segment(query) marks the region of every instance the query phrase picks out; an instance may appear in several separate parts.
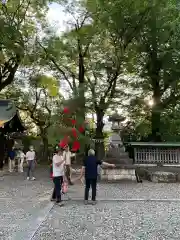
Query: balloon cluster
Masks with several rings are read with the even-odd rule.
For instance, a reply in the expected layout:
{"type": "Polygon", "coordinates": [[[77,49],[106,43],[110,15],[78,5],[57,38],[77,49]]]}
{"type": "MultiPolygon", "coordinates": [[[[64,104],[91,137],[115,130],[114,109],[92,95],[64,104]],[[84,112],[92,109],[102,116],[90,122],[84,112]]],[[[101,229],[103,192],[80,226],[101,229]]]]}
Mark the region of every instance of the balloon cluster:
{"type": "Polygon", "coordinates": [[[71,151],[73,152],[77,152],[80,148],[80,143],[78,139],[78,137],[79,133],[83,133],[85,130],[84,124],[80,124],[82,125],[78,126],[76,119],[72,118],[71,116],[71,112],[69,108],[68,107],[64,107],[63,112],[64,116],[69,116],[68,118],[68,122],[70,122],[72,126],[71,131],[72,132],[68,135],[64,136],[64,138],[60,141],[59,146],[62,148],[66,148],[64,147],[68,146],[70,138],[71,137],[73,138],[73,142],[71,151]]]}

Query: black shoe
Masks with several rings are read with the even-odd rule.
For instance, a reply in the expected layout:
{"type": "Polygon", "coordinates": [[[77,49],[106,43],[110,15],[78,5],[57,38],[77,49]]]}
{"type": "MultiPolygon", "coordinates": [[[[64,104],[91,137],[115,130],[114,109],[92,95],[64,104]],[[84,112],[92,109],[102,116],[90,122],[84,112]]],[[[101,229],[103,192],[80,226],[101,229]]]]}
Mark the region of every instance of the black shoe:
{"type": "Polygon", "coordinates": [[[97,203],[97,201],[93,200],[91,202],[92,205],[96,205],[97,203]]]}
{"type": "Polygon", "coordinates": [[[60,206],[60,207],[64,206],[64,203],[61,201],[56,201],[56,205],[60,206]]]}
{"type": "Polygon", "coordinates": [[[51,197],[51,202],[55,202],[57,200],[52,198],[51,197]]]}
{"type": "Polygon", "coordinates": [[[71,181],[69,184],[70,185],[72,185],[70,186],[74,185],[71,181]]]}

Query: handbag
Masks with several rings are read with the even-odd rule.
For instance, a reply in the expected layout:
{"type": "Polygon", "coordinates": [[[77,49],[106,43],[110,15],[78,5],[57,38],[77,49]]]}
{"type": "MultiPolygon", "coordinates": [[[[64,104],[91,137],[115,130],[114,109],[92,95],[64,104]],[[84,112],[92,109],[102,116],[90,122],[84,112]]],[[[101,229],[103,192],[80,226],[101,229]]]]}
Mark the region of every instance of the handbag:
{"type": "Polygon", "coordinates": [[[66,194],[68,190],[68,186],[67,182],[64,181],[62,184],[62,193],[66,194]]]}

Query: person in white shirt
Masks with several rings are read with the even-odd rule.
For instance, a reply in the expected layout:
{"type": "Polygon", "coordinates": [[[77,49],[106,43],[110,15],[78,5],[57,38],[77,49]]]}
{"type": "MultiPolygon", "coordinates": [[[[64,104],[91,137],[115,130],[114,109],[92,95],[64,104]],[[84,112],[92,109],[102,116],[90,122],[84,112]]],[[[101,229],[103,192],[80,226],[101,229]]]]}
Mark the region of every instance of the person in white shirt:
{"type": "Polygon", "coordinates": [[[64,172],[64,167],[65,159],[63,157],[63,150],[60,148],[59,148],[56,153],[53,157],[52,161],[53,171],[53,176],[54,188],[52,196],[51,201],[56,201],[56,203],[60,206],[62,206],[63,205],[61,197],[61,187],[63,182],[64,172]]]}
{"type": "Polygon", "coordinates": [[[30,173],[32,177],[31,180],[35,180],[34,173],[34,169],[36,161],[36,159],[35,161],[36,156],[33,146],[30,146],[30,152],[29,150],[26,154],[26,159],[28,167],[27,174],[27,180],[31,179],[30,178],[30,173]]]}
{"type": "Polygon", "coordinates": [[[20,148],[17,153],[18,163],[18,171],[22,173],[23,171],[23,165],[25,157],[25,154],[24,153],[20,148]]]}
{"type": "Polygon", "coordinates": [[[68,181],[69,186],[70,185],[74,185],[73,184],[71,180],[71,158],[75,156],[75,154],[71,153],[69,149],[69,146],[67,146],[66,145],[65,150],[63,153],[63,157],[65,160],[65,171],[66,177],[68,181]]]}

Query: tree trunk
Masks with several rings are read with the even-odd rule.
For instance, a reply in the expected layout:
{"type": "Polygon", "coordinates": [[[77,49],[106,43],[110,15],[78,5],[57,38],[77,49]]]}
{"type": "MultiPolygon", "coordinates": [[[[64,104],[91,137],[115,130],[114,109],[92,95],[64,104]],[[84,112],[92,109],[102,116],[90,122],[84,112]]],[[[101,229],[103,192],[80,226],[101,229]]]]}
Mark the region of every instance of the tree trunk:
{"type": "Polygon", "coordinates": [[[43,162],[49,161],[48,160],[48,141],[47,136],[42,136],[43,147],[42,150],[42,158],[43,162]]]}
{"type": "MultiPolygon", "coordinates": [[[[160,72],[162,65],[161,59],[158,56],[157,32],[156,21],[156,13],[152,7],[151,18],[151,41],[150,39],[148,50],[149,48],[149,61],[147,67],[148,65],[148,73],[151,80],[151,83],[153,91],[153,99],[154,103],[152,109],[151,123],[152,125],[152,136],[151,136],[153,141],[159,141],[161,140],[160,129],[161,107],[161,90],[160,81],[161,77],[160,76],[160,72]]],[[[151,3],[153,6],[153,1],[151,3]]]]}
{"type": "Polygon", "coordinates": [[[40,158],[43,162],[48,161],[48,142],[47,133],[47,129],[45,128],[40,128],[40,134],[42,141],[42,145],[41,154],[40,158]]]}
{"type": "Polygon", "coordinates": [[[160,122],[161,116],[160,108],[157,106],[155,106],[152,110],[151,122],[152,126],[152,140],[157,142],[161,141],[160,127],[161,121],[160,122]]]}
{"type": "Polygon", "coordinates": [[[155,84],[153,84],[153,101],[154,103],[152,109],[151,123],[152,131],[152,140],[157,142],[162,140],[161,139],[160,129],[161,123],[161,92],[158,80],[154,80],[155,84]]]}
{"type": "Polygon", "coordinates": [[[98,159],[101,160],[104,158],[105,154],[105,150],[104,141],[103,142],[104,138],[103,129],[104,125],[103,120],[104,116],[104,112],[102,110],[98,109],[96,111],[97,121],[97,125],[96,130],[95,137],[97,140],[97,142],[95,142],[95,146],[96,154],[98,159]],[[101,141],[99,142],[98,143],[98,138],[101,141]]]}
{"type": "Polygon", "coordinates": [[[85,73],[84,62],[84,58],[80,52],[79,55],[79,88],[80,104],[80,110],[81,108],[80,113],[81,117],[85,120],[85,85],[84,87],[85,81],[85,73]]]}

